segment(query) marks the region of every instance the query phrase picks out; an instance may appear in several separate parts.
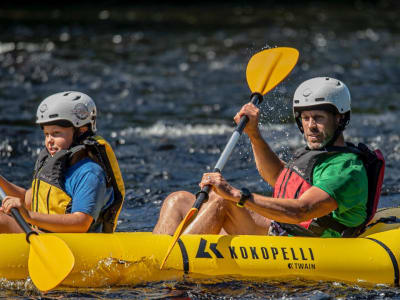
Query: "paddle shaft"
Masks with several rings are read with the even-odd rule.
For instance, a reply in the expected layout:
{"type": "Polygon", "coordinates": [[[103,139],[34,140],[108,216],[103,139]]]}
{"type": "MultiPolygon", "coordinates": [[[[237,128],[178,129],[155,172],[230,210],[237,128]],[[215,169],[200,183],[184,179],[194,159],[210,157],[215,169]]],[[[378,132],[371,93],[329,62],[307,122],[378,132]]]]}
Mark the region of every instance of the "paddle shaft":
{"type": "MultiPolygon", "coordinates": [[[[11,207],[11,213],[14,218],[21,228],[26,234],[26,239],[28,243],[30,242],[29,239],[30,235],[33,234],[39,234],[31,229],[31,228],[24,219],[20,213],[17,208],[13,207],[12,209],[11,207]]],[[[0,186],[0,195],[3,200],[6,196],[6,195],[3,189],[0,186]]]]}
{"type": "MultiPolygon", "coordinates": [[[[232,152],[249,120],[248,116],[243,116],[234,131],[223,151],[213,170],[215,172],[221,172],[225,165],[232,152]]],[[[211,189],[211,185],[206,185],[197,195],[196,200],[192,208],[200,209],[202,203],[208,199],[208,195],[211,189]]],[[[263,101],[263,96],[258,93],[252,93],[250,102],[257,106],[263,101]]]]}

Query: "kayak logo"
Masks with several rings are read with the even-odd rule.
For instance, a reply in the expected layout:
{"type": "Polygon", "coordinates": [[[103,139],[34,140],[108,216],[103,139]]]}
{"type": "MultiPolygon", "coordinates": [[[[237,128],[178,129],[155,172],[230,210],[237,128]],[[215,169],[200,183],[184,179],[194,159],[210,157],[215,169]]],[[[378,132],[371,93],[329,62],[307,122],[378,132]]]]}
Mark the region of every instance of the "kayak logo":
{"type": "Polygon", "coordinates": [[[288,266],[289,269],[313,269],[311,265],[315,258],[312,248],[292,247],[283,247],[251,246],[228,246],[225,252],[217,249],[217,243],[212,243],[211,242],[207,250],[207,240],[201,238],[197,252],[196,258],[206,258],[210,259],[214,257],[219,258],[224,258],[223,253],[230,253],[226,255],[232,259],[274,260],[279,261],[289,261],[288,266]]]}
{"type": "MultiPolygon", "coordinates": [[[[211,254],[208,252],[206,250],[207,241],[201,237],[199,247],[196,256],[196,258],[212,258],[211,254]]],[[[217,249],[217,243],[210,243],[210,249],[217,258],[224,258],[222,254],[217,249]]]]}
{"type": "Polygon", "coordinates": [[[316,268],[315,264],[311,263],[288,263],[288,269],[308,270],[315,270],[316,268]]]}

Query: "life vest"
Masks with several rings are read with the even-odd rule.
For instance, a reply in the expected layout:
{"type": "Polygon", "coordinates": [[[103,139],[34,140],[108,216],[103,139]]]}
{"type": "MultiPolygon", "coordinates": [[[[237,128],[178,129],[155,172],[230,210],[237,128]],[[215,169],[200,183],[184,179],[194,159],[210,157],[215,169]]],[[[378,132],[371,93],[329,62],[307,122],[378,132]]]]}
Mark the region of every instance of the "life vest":
{"type": "Polygon", "coordinates": [[[71,198],[66,192],[64,187],[66,170],[73,163],[78,161],[83,158],[88,157],[101,166],[105,172],[107,187],[113,186],[114,197],[113,202],[106,210],[102,211],[96,222],[102,223],[102,231],[108,233],[115,232],[118,217],[121,210],[125,195],[125,189],[123,180],[116,157],[110,145],[100,136],[89,136],[78,145],[66,150],[60,150],[52,157],[45,148],[41,151],[35,165],[32,186],[32,202],[31,209],[36,212],[48,214],[62,214],[69,213],[71,208],[71,198]]]}
{"type": "Polygon", "coordinates": [[[332,229],[338,232],[344,237],[349,237],[359,235],[375,214],[378,206],[384,174],[385,162],[383,155],[379,149],[372,151],[364,144],[360,143],[357,147],[349,142],[346,147],[336,147],[332,146],[322,150],[315,150],[303,149],[297,152],[281,173],[278,178],[275,185],[273,197],[278,198],[286,198],[297,199],[307,190],[312,187],[314,169],[320,158],[340,153],[356,153],[361,159],[366,169],[368,180],[368,196],[366,213],[367,215],[366,219],[361,225],[354,227],[349,227],[339,222],[333,218],[331,214],[318,218],[303,222],[298,225],[278,222],[281,227],[288,233],[298,236],[321,236],[324,231],[328,229],[332,229]]]}

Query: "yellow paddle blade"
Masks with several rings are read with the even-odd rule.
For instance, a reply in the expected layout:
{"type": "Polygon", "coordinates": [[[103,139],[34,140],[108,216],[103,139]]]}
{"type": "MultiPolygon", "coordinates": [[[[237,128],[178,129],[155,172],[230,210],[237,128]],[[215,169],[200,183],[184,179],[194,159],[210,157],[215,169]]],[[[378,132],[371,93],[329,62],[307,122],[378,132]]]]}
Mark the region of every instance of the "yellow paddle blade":
{"type": "Polygon", "coordinates": [[[48,291],[54,288],[64,280],[71,271],[75,263],[75,259],[71,251],[65,242],[58,237],[45,234],[37,235],[33,234],[29,236],[30,246],[30,250],[28,264],[29,273],[33,282],[38,289],[42,291],[48,291]]]}
{"type": "Polygon", "coordinates": [[[181,235],[186,228],[191,222],[194,219],[198,212],[198,208],[191,208],[179,225],[175,231],[174,235],[173,235],[171,244],[170,245],[167,250],[167,252],[160,266],[160,270],[162,269],[173,248],[181,235]]]}
{"type": "Polygon", "coordinates": [[[246,72],[246,76],[249,87],[252,92],[264,95],[280,83],[289,74],[296,64],[299,56],[298,50],[286,47],[279,47],[270,49],[264,50],[252,56],[247,66],[246,72]]]}

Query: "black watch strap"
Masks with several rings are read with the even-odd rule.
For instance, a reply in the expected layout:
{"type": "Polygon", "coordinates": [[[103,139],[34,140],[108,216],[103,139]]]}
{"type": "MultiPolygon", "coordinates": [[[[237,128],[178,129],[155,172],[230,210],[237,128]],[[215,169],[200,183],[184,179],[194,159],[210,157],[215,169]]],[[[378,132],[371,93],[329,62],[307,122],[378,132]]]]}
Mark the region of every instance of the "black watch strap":
{"type": "Polygon", "coordinates": [[[251,197],[252,196],[250,191],[246,188],[242,188],[241,191],[241,196],[239,202],[236,203],[237,206],[241,208],[243,208],[246,201],[250,199],[251,197]]]}

